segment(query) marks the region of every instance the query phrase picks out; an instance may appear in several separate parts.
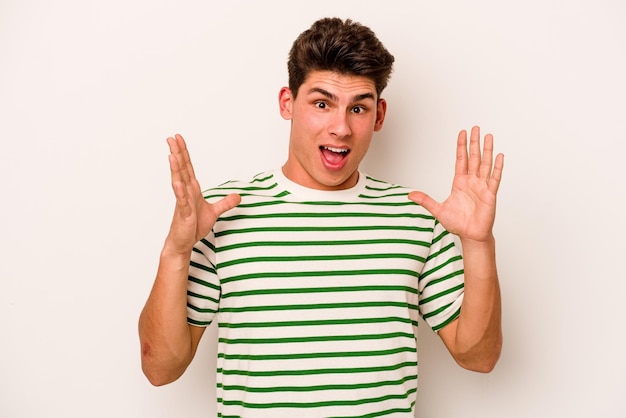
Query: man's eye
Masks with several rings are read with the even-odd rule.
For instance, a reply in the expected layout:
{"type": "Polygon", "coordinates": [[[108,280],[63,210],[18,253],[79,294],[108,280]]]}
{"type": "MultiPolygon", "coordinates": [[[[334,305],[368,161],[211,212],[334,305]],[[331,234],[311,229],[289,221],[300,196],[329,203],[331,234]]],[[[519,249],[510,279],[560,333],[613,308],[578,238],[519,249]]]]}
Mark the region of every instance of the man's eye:
{"type": "Polygon", "coordinates": [[[355,106],[352,111],[354,112],[352,113],[358,113],[356,114],[364,112],[366,110],[361,106],[355,106]]]}
{"type": "Polygon", "coordinates": [[[319,109],[323,109],[327,108],[327,104],[324,102],[317,102],[316,105],[319,109]]]}

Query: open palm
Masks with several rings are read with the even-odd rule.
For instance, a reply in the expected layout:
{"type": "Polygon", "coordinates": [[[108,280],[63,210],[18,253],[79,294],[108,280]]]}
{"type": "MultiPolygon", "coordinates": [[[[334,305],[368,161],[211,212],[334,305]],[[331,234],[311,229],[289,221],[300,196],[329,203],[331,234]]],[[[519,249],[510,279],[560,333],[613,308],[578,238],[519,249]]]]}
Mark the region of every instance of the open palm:
{"type": "Polygon", "coordinates": [[[213,204],[208,203],[204,198],[197,180],[184,139],[179,135],[167,139],[170,150],[169,160],[172,179],[172,186],[176,199],[176,206],[167,241],[171,250],[181,254],[188,254],[195,243],[208,234],[219,216],[226,211],[238,205],[241,198],[235,194],[229,195],[213,204]]]}
{"type": "Polygon", "coordinates": [[[466,131],[461,131],[458,136],[456,156],[455,174],[450,196],[443,202],[439,203],[423,192],[416,191],[409,194],[409,198],[431,212],[446,229],[464,239],[479,241],[485,241],[491,237],[496,211],[496,197],[500,182],[503,168],[504,158],[503,154],[498,154],[494,164],[493,157],[493,137],[489,134],[485,135],[483,148],[481,153],[480,140],[480,131],[479,127],[473,127],[471,131],[468,155],[467,136],[466,131]]]}

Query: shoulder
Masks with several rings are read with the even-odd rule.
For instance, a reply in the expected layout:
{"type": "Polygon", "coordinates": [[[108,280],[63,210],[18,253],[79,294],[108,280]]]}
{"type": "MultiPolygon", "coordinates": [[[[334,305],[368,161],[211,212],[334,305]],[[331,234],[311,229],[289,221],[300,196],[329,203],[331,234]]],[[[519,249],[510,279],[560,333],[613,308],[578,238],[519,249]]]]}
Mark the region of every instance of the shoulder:
{"type": "Polygon", "coordinates": [[[421,218],[426,221],[434,221],[435,219],[430,212],[420,205],[414,202],[408,198],[408,194],[416,189],[413,188],[383,180],[367,175],[365,175],[366,179],[365,185],[359,197],[361,202],[368,205],[372,210],[405,215],[409,217],[421,218]]]}
{"type": "Polygon", "coordinates": [[[236,193],[243,197],[250,196],[258,196],[275,197],[281,194],[274,172],[275,171],[266,171],[258,174],[247,180],[231,180],[210,188],[203,191],[204,198],[208,200],[217,200],[229,194],[236,193]]]}
{"type": "Polygon", "coordinates": [[[365,175],[366,179],[365,186],[361,193],[361,197],[365,199],[375,199],[392,201],[396,200],[405,204],[408,200],[408,194],[415,189],[401,185],[372,177],[368,175],[365,175]]]}

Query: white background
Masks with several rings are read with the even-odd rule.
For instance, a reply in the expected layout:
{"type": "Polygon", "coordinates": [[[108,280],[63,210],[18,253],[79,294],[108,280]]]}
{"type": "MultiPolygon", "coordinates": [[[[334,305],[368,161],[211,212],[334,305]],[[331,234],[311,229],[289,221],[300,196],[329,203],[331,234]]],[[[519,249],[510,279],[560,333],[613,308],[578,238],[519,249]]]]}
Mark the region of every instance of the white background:
{"type": "Polygon", "coordinates": [[[424,190],[443,200],[452,180],[456,133],[477,124],[495,136],[497,150],[507,154],[496,225],[504,310],[505,347],[498,367],[489,376],[465,371],[455,365],[436,336],[422,326],[417,416],[430,418],[573,417],[626,417],[623,306],[626,277],[620,261],[624,255],[626,76],[626,3],[619,0],[441,1],[162,1],[2,0],[0,4],[0,175],[2,200],[0,222],[0,415],[4,417],[214,417],[214,329],[206,333],[198,355],[182,379],[162,388],[151,387],[140,371],[137,318],[150,289],[172,208],[165,138],[179,131],[188,141],[201,183],[207,187],[279,166],[285,159],[289,125],[278,114],[277,92],[286,82],[286,56],[294,38],[321,16],[351,17],[371,27],[396,57],[396,67],[385,96],[389,103],[388,117],[362,168],[369,174],[424,190]]]}

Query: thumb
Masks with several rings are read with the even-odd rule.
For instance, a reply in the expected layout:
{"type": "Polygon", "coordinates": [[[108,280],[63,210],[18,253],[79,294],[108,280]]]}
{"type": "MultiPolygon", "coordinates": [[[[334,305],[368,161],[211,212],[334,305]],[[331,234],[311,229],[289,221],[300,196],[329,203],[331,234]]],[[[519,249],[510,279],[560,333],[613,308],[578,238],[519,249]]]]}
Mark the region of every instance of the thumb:
{"type": "Polygon", "coordinates": [[[226,196],[213,204],[213,208],[215,212],[216,217],[218,217],[227,211],[235,207],[241,202],[241,198],[239,194],[234,194],[234,193],[226,196]]]}
{"type": "Polygon", "coordinates": [[[422,206],[434,216],[437,217],[441,204],[436,201],[424,192],[418,191],[414,191],[409,193],[408,198],[414,202],[422,206]]]}

